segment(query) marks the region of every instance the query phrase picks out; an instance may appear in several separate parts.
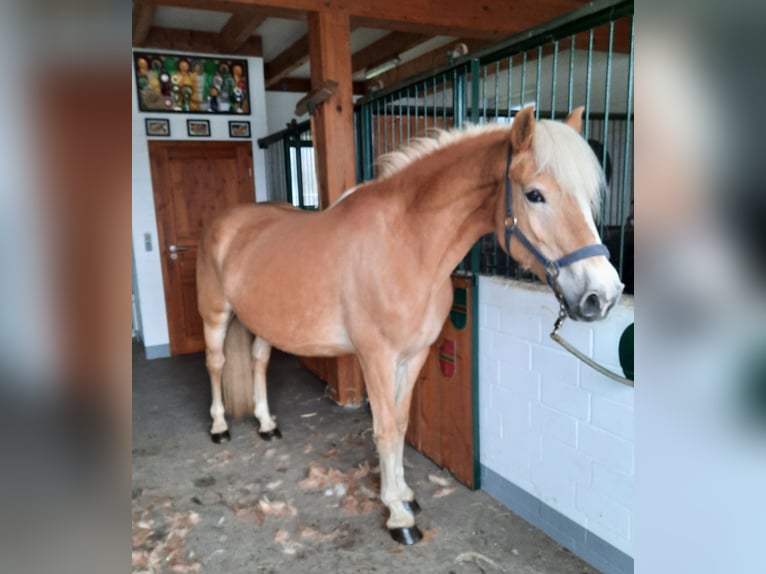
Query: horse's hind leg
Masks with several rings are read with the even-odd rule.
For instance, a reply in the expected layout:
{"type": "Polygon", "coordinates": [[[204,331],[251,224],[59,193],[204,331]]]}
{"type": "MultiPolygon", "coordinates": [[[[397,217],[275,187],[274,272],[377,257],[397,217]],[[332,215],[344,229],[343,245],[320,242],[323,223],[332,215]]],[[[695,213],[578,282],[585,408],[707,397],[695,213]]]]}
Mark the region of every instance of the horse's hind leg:
{"type": "Polygon", "coordinates": [[[225,361],[224,350],[224,342],[229,321],[231,317],[231,310],[221,312],[210,313],[203,317],[204,327],[204,334],[206,345],[206,364],[210,376],[212,400],[210,410],[210,414],[213,422],[210,432],[213,442],[217,443],[230,440],[230,435],[224,415],[224,407],[222,397],[222,372],[225,361]]]}
{"type": "Polygon", "coordinates": [[[255,403],[254,415],[258,419],[260,426],[259,435],[265,440],[270,440],[274,437],[281,438],[281,434],[269,410],[267,398],[266,377],[266,373],[271,351],[271,345],[264,339],[256,336],[252,346],[252,350],[254,393],[254,405],[255,403]]]}

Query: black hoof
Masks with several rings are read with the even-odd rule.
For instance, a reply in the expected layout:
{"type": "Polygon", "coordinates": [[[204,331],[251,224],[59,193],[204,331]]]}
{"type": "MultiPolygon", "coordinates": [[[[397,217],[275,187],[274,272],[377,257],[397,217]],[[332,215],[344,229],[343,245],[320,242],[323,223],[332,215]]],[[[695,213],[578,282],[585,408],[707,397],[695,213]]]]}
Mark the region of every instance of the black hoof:
{"type": "Polygon", "coordinates": [[[394,528],[389,530],[392,538],[398,543],[406,545],[412,545],[420,541],[424,537],[417,526],[412,527],[394,528]]]}
{"type": "Polygon", "coordinates": [[[421,508],[416,499],[411,500],[413,501],[403,501],[403,504],[406,510],[412,514],[413,516],[418,514],[421,512],[421,508]]]}
{"type": "Polygon", "coordinates": [[[219,444],[222,442],[227,442],[231,440],[230,432],[227,430],[221,433],[211,433],[211,438],[214,443],[219,444]]]}
{"type": "Polygon", "coordinates": [[[281,431],[276,426],[272,431],[264,432],[259,431],[259,435],[262,439],[269,442],[272,438],[276,438],[281,439],[282,437],[281,431]]]}

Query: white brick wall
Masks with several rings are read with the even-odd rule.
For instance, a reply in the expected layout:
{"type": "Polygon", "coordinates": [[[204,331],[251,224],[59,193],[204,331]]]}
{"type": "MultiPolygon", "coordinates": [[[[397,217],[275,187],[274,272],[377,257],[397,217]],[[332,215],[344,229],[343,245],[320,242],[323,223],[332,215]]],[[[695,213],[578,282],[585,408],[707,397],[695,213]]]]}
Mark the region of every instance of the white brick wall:
{"type": "MultiPolygon", "coordinates": [[[[571,356],[548,337],[557,313],[557,302],[547,287],[498,278],[481,277],[479,281],[479,362],[481,463],[627,554],[632,555],[633,461],[633,389],[610,380],[571,356]]],[[[579,348],[615,371],[620,372],[617,350],[620,335],[633,320],[632,297],[623,297],[606,321],[590,324],[567,321],[561,334],[579,348]]]]}

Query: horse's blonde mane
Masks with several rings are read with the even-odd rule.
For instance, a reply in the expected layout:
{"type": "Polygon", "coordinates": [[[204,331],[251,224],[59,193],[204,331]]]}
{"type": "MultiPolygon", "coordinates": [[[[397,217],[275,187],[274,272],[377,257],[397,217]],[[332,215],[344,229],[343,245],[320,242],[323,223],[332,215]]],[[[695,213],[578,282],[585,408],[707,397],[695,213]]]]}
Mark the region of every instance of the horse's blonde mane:
{"type": "MultiPolygon", "coordinates": [[[[564,191],[581,200],[594,214],[598,213],[600,202],[600,191],[603,184],[603,173],[597,158],[583,138],[575,131],[561,122],[549,120],[538,120],[535,124],[535,131],[532,142],[538,173],[547,171],[557,180],[564,191]]],[[[403,170],[411,164],[453,144],[494,131],[510,130],[510,124],[488,124],[486,125],[471,125],[465,128],[449,130],[433,130],[431,137],[416,138],[399,150],[388,153],[378,159],[378,179],[387,179],[403,170]]]]}

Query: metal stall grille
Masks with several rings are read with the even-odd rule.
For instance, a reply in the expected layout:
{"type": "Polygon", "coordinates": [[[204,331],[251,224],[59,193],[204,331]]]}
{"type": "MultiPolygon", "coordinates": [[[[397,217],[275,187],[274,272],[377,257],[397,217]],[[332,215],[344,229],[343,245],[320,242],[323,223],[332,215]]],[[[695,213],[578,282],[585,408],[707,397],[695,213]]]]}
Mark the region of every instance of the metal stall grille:
{"type": "Polygon", "coordinates": [[[286,129],[258,140],[259,147],[265,150],[268,193],[270,200],[290,203],[299,208],[316,210],[319,206],[318,186],[316,178],[314,151],[309,122],[290,124],[286,129]]]}
{"type": "MultiPolygon", "coordinates": [[[[527,105],[536,104],[536,118],[564,119],[574,107],[585,105],[584,135],[605,168],[607,180],[597,226],[629,293],[633,291],[633,69],[633,1],[606,0],[593,3],[428,74],[416,77],[402,85],[382,90],[362,100],[357,109],[358,174],[361,181],[375,178],[376,158],[411,142],[411,138],[426,136],[434,129],[458,128],[464,123],[511,122],[516,112],[527,105]]],[[[493,233],[481,239],[460,267],[475,273],[530,279],[500,248],[493,233]]]]}

